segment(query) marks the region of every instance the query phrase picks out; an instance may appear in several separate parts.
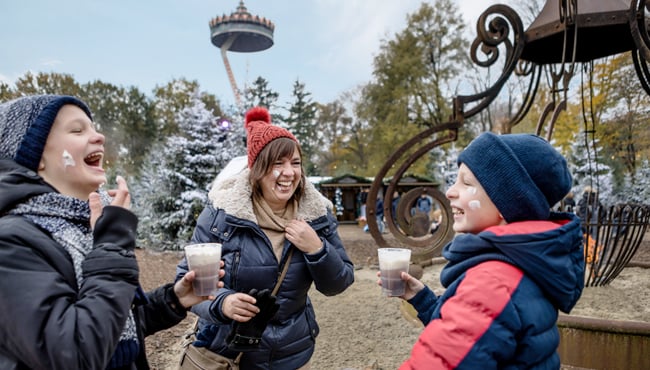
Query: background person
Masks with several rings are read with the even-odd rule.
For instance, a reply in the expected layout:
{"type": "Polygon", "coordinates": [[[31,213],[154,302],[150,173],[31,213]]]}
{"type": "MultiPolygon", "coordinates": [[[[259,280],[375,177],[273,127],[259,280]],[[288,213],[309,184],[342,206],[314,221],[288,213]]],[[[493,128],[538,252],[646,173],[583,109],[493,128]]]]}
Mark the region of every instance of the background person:
{"type": "Polygon", "coordinates": [[[143,292],[138,283],[139,272],[134,253],[137,218],[130,210],[130,196],[124,179],[117,177],[117,188],[102,193],[103,200],[97,190],[107,180],[103,169],[104,137],[95,130],[89,108],[80,100],[72,96],[40,95],[24,97],[0,104],[0,243],[0,332],[0,369],[148,369],[144,345],[145,336],[174,325],[186,317],[186,308],[206,299],[194,295],[192,289],[193,272],[175,284],[168,284],[148,293],[143,292]]]}
{"type": "Polygon", "coordinates": [[[551,213],[550,209],[570,191],[572,179],[565,160],[553,147],[540,137],[522,134],[497,135],[486,132],[474,140],[458,157],[459,170],[457,180],[446,192],[454,217],[453,230],[459,234],[443,248],[442,255],[450,262],[441,270],[440,281],[447,290],[439,297],[420,281],[404,272],[401,278],[407,282],[407,289],[403,297],[418,311],[418,317],[426,326],[413,348],[411,355],[399,369],[497,369],[508,368],[531,369],[560,369],[560,360],[557,353],[559,334],[556,324],[559,310],[569,313],[579,299],[583,289],[584,261],[579,220],[571,213],[551,213]]]}
{"type": "Polygon", "coordinates": [[[599,200],[598,191],[590,186],[585,186],[582,196],[577,205],[576,215],[581,219],[583,234],[589,232],[590,236],[595,239],[597,238],[598,228],[598,223],[605,215],[603,214],[605,211],[602,204],[599,200]]]}
{"type": "Polygon", "coordinates": [[[563,201],[564,205],[564,209],[562,211],[566,212],[570,212],[574,213],[575,211],[576,205],[573,192],[569,192],[565,197],[563,201]]]}
{"type": "MultiPolygon", "coordinates": [[[[200,215],[192,238],[193,242],[222,242],[222,256],[226,263],[225,288],[218,291],[214,302],[204,302],[193,307],[192,311],[200,317],[196,346],[203,347],[233,359],[242,351],[241,369],[308,369],[319,329],[308,293],[313,283],[318,291],[328,296],[339,294],[354,282],[354,270],[339,237],[332,204],[306,180],[302,166],[302,155],[299,143],[289,131],[271,124],[269,112],[265,108],[256,107],[247,112],[245,119],[247,134],[248,169],[228,178],[215,182],[209,194],[209,204],[200,215]],[[275,298],[267,294],[273,288],[285,263],[291,264],[275,298]],[[245,336],[253,344],[246,344],[237,339],[245,336]]],[[[188,269],[184,258],[177,267],[177,278],[182,278],[188,269]]]]}

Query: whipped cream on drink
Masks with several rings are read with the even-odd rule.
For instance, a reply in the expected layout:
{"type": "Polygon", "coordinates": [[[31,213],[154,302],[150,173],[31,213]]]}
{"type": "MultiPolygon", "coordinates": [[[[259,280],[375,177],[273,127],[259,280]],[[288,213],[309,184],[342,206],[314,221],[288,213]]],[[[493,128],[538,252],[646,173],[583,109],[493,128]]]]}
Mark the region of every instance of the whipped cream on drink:
{"type": "Polygon", "coordinates": [[[192,245],[191,248],[186,248],[186,256],[190,265],[195,266],[210,264],[218,264],[221,257],[221,250],[213,245],[209,244],[199,244],[197,245],[192,245]]]}

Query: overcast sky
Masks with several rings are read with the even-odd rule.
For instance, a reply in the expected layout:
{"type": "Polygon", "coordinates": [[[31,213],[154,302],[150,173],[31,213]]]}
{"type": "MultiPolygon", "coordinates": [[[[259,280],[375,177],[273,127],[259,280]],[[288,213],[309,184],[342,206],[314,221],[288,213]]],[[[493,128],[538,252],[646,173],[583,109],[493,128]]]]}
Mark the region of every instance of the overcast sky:
{"type": "MultiPolygon", "coordinates": [[[[0,0],[0,80],[11,83],[27,72],[52,72],[72,74],[79,83],[97,80],[122,86],[135,86],[148,95],[156,85],[163,85],[175,78],[198,80],[202,90],[215,94],[224,104],[234,104],[234,98],[219,51],[210,41],[209,20],[215,16],[235,12],[239,0],[128,0],[0,0]]],[[[314,100],[325,103],[335,99],[343,92],[371,79],[373,56],[377,53],[381,40],[390,39],[405,27],[406,16],[418,9],[422,0],[246,0],[245,5],[250,13],[268,18],[275,23],[274,44],[270,49],[255,53],[227,53],[240,90],[260,75],[268,80],[271,88],[280,93],[279,104],[289,100],[293,82],[298,79],[305,83],[314,100]]],[[[477,17],[495,0],[456,0],[470,31],[474,32],[477,17]]]]}

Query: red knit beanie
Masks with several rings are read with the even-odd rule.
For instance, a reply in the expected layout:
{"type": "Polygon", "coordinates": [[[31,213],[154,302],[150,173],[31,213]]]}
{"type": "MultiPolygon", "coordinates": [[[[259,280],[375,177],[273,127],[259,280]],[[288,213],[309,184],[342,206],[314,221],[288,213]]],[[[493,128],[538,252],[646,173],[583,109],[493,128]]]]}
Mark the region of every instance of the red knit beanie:
{"type": "Polygon", "coordinates": [[[298,143],[298,140],[286,129],[271,124],[271,118],[267,109],[262,107],[254,107],[247,112],[245,116],[245,126],[247,134],[248,167],[251,169],[257,157],[264,147],[273,140],[278,138],[285,137],[290,139],[298,143]]]}

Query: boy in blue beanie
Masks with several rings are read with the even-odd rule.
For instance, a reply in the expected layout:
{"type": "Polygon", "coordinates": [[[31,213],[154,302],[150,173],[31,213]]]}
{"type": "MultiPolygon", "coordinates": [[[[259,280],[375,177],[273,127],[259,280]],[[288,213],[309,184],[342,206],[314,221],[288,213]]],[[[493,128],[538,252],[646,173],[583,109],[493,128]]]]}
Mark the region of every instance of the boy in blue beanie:
{"type": "Polygon", "coordinates": [[[426,326],[406,361],[399,369],[560,369],[560,360],[556,351],[559,343],[559,334],[556,324],[559,310],[568,313],[577,302],[583,289],[584,261],[579,218],[570,213],[553,213],[549,210],[570,191],[572,179],[565,160],[549,143],[537,136],[524,134],[499,135],[484,133],[475,139],[458,157],[458,180],[446,191],[453,213],[453,228],[458,234],[443,250],[442,255],[449,261],[441,273],[441,283],[447,290],[439,297],[420,281],[405,272],[402,277],[408,284],[403,297],[418,311],[418,317],[426,326]]]}

